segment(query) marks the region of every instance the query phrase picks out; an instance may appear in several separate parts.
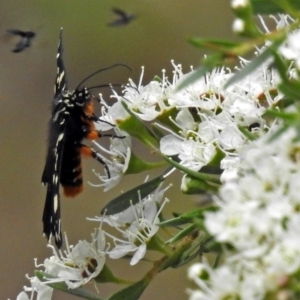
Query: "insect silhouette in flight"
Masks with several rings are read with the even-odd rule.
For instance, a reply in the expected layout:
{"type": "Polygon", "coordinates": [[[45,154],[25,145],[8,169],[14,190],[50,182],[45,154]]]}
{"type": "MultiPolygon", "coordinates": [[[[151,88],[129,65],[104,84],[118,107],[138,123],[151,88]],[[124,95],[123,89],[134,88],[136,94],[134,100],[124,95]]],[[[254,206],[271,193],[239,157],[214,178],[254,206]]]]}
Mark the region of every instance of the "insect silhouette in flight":
{"type": "Polygon", "coordinates": [[[113,21],[108,24],[108,26],[114,27],[121,26],[125,26],[129,24],[130,22],[136,18],[136,15],[128,13],[121,9],[117,8],[112,8],[112,10],[117,16],[117,18],[113,21]]]}
{"type": "Polygon", "coordinates": [[[37,37],[36,36],[35,32],[31,31],[24,31],[16,29],[9,29],[8,28],[7,33],[12,35],[19,36],[20,38],[19,42],[16,45],[12,52],[17,53],[21,52],[27,48],[29,48],[31,45],[33,38],[37,37]]]}

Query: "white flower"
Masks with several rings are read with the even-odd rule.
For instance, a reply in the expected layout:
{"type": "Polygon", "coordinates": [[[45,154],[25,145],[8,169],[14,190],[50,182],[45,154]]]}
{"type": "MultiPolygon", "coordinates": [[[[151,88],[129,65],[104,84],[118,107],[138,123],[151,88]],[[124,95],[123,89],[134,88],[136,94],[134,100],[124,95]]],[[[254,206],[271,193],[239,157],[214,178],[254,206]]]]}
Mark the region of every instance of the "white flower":
{"type": "Polygon", "coordinates": [[[239,149],[243,144],[245,139],[244,138],[242,134],[238,128],[232,124],[231,126],[228,126],[224,128],[223,129],[220,133],[218,142],[221,148],[225,150],[239,149]]]}
{"type": "MultiPolygon", "coordinates": [[[[121,102],[122,101],[117,101],[117,102],[110,106],[106,103],[101,94],[100,93],[101,103],[103,106],[102,111],[102,115],[99,122],[95,123],[95,126],[97,130],[104,130],[102,131],[109,130],[115,127],[111,126],[113,125],[117,125],[119,121],[123,121],[130,117],[130,116],[123,106],[121,102]]],[[[117,93],[114,90],[113,93],[117,93]]]]}
{"type": "Polygon", "coordinates": [[[223,183],[227,181],[237,179],[238,175],[238,170],[237,168],[240,162],[240,159],[238,155],[233,155],[227,154],[222,160],[220,164],[220,168],[224,170],[222,174],[221,175],[220,179],[223,183]]]}
{"type": "Polygon", "coordinates": [[[248,0],[232,0],[231,3],[232,8],[235,9],[243,7],[245,7],[249,6],[249,4],[248,0]]]}
{"type": "Polygon", "coordinates": [[[199,142],[192,140],[182,140],[182,141],[174,136],[168,135],[161,139],[160,144],[160,148],[161,152],[167,155],[178,155],[182,165],[192,170],[197,171],[201,169],[205,165],[210,162],[216,153],[215,145],[211,144],[203,144],[199,142]]]}
{"type": "Polygon", "coordinates": [[[17,299],[18,300],[30,300],[29,296],[23,291],[22,292],[18,294],[17,299]]]}
{"type": "Polygon", "coordinates": [[[146,121],[150,121],[154,119],[169,108],[165,105],[165,97],[164,92],[166,83],[163,70],[163,78],[161,82],[153,80],[148,84],[143,87],[142,82],[144,73],[144,69],[142,66],[142,72],[138,86],[129,78],[129,84],[126,85],[123,91],[123,96],[118,95],[115,91],[112,97],[117,99],[119,103],[122,101],[127,104],[129,109],[137,116],[141,119],[146,121]]]}
{"type": "Polygon", "coordinates": [[[166,199],[158,210],[158,205],[162,200],[164,193],[167,188],[163,189],[158,187],[155,192],[144,199],[140,199],[139,203],[130,207],[121,213],[114,215],[93,218],[88,220],[98,221],[102,223],[106,223],[115,228],[118,232],[122,233],[123,239],[118,238],[106,232],[104,233],[113,240],[115,247],[107,252],[110,258],[117,259],[124,256],[129,253],[134,252],[130,264],[133,265],[137,264],[144,256],[147,248],[147,244],[150,240],[158,231],[159,227],[156,223],[159,223],[159,216],[166,202],[166,199]]]}
{"type": "Polygon", "coordinates": [[[282,56],[289,60],[293,60],[295,63],[296,68],[299,70],[300,68],[300,47],[299,42],[300,34],[300,30],[296,30],[298,31],[290,32],[288,35],[286,42],[279,48],[279,52],[280,52],[282,56]]]}
{"type": "MultiPolygon", "coordinates": [[[[49,245],[52,249],[54,255],[44,261],[45,273],[50,274],[56,278],[45,278],[45,283],[65,282],[68,286],[68,287],[73,289],[85,284],[97,276],[101,271],[105,263],[105,256],[104,247],[106,246],[104,233],[99,228],[92,236],[92,243],[88,243],[87,241],[79,241],[74,247],[67,245],[67,248],[65,252],[58,255],[54,247],[49,245]]],[[[67,243],[67,237],[65,242],[67,243]]]]}
{"type": "Polygon", "coordinates": [[[99,153],[98,154],[101,158],[106,164],[108,168],[110,173],[110,178],[107,174],[103,175],[99,174],[94,171],[95,175],[104,183],[100,184],[95,184],[89,183],[93,186],[105,186],[104,191],[107,191],[112,188],[118,184],[125,174],[128,167],[131,156],[131,140],[130,136],[126,133],[120,130],[116,130],[117,135],[125,138],[114,138],[111,140],[110,149],[109,151],[105,149],[97,142],[93,141],[93,144],[99,149],[109,155],[111,159],[108,159],[104,156],[99,153]]]}
{"type": "Polygon", "coordinates": [[[184,109],[183,107],[178,113],[175,120],[176,122],[176,124],[181,130],[180,134],[185,136],[188,135],[190,129],[191,130],[195,130],[198,128],[198,124],[194,121],[192,114],[190,113],[188,109],[184,109]]]}
{"type": "Polygon", "coordinates": [[[189,300],[212,300],[212,298],[201,291],[199,290],[192,290],[188,289],[187,291],[190,296],[189,300]]]}
{"type": "Polygon", "coordinates": [[[33,278],[29,278],[31,283],[31,287],[24,287],[24,291],[20,293],[17,297],[17,300],[33,300],[34,298],[35,292],[36,294],[36,300],[51,300],[52,298],[53,289],[42,282],[36,277],[31,277],[33,278]],[[27,293],[31,293],[30,298],[27,293]]]}
{"type": "Polygon", "coordinates": [[[202,276],[206,276],[202,273],[207,273],[206,270],[206,266],[202,263],[196,263],[189,267],[188,272],[188,278],[193,280],[194,279],[202,276]]]}
{"type": "Polygon", "coordinates": [[[245,28],[245,24],[246,25],[244,21],[244,20],[238,18],[234,20],[232,27],[233,31],[237,33],[240,33],[244,32],[245,28]]]}
{"type": "MultiPolygon", "coordinates": [[[[194,273],[190,272],[191,277],[190,278],[198,285],[200,290],[189,290],[190,299],[207,299],[211,300],[232,299],[241,299],[245,300],[252,299],[263,299],[266,291],[265,289],[266,283],[264,281],[261,273],[254,270],[235,263],[227,263],[215,269],[211,268],[205,260],[201,265],[201,272],[207,275],[202,277],[194,273]]],[[[190,267],[194,269],[194,266],[190,267]]]]}
{"type": "Polygon", "coordinates": [[[223,95],[224,89],[223,87],[226,82],[232,75],[222,68],[213,70],[208,74],[204,77],[197,80],[193,83],[187,86],[178,92],[176,88],[191,73],[183,74],[181,65],[176,65],[172,60],[172,64],[174,68],[174,74],[173,83],[169,82],[168,88],[167,86],[166,90],[166,94],[168,102],[171,107],[184,108],[198,108],[208,113],[213,112],[218,108],[223,100],[223,95]]]}

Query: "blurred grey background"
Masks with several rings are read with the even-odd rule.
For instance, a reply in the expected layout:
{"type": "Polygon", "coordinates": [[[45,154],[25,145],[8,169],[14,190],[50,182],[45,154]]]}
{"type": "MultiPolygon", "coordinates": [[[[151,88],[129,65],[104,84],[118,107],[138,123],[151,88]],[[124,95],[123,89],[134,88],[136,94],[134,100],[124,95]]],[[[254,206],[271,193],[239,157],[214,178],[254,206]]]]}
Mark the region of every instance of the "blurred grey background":
{"type": "MultiPolygon", "coordinates": [[[[85,84],[89,86],[106,83],[125,83],[130,76],[136,83],[140,75],[141,66],[145,66],[144,84],[156,75],[160,75],[163,68],[172,76],[170,59],[174,59],[176,63],[181,63],[185,72],[189,71],[190,65],[198,66],[200,59],[204,53],[190,46],[184,38],[188,36],[234,38],[231,32],[232,15],[229,6],[229,1],[211,0],[68,0],[61,1],[48,0],[0,0],[0,131],[1,145],[0,168],[0,267],[0,299],[15,299],[23,286],[30,284],[25,278],[25,274],[33,275],[34,267],[33,258],[38,258],[39,264],[52,253],[46,246],[46,241],[42,236],[42,214],[46,191],[40,183],[46,151],[47,128],[53,94],[53,86],[56,70],[55,58],[60,27],[64,27],[64,56],[70,90],[74,88],[80,81],[95,70],[117,63],[127,64],[133,69],[131,73],[121,68],[108,71],[94,77],[85,84]],[[37,35],[31,47],[20,53],[11,52],[19,38],[6,36],[6,29],[33,30],[37,35]],[[137,15],[137,19],[125,27],[108,27],[107,23],[111,22],[115,17],[111,10],[114,6],[137,15]]],[[[100,188],[94,188],[86,184],[84,193],[74,199],[62,199],[63,230],[67,231],[70,243],[74,244],[79,239],[89,239],[95,224],[84,219],[89,216],[97,215],[103,205],[123,190],[127,190],[147,175],[127,177],[120,185],[105,194],[100,188]]],[[[186,267],[174,270],[168,270],[158,275],[143,295],[141,299],[187,299],[186,288],[190,283],[186,279],[186,267]]],[[[188,208],[193,208],[195,203],[187,197],[182,197],[178,191],[181,176],[178,175],[174,185],[167,195],[171,202],[167,205],[169,211],[181,212],[188,208]]],[[[143,262],[133,268],[125,261],[117,262],[108,261],[109,266],[120,276],[132,273],[132,279],[139,279],[152,265],[143,262]]],[[[101,167],[90,161],[84,163],[84,179],[97,182],[91,171],[95,167],[102,171],[101,167]]],[[[99,286],[101,295],[109,295],[118,287],[108,284],[99,286]]],[[[53,299],[72,299],[74,298],[55,291],[53,299]]],[[[135,141],[134,148],[140,147],[135,141]]],[[[101,140],[106,146],[108,141],[101,140]]]]}

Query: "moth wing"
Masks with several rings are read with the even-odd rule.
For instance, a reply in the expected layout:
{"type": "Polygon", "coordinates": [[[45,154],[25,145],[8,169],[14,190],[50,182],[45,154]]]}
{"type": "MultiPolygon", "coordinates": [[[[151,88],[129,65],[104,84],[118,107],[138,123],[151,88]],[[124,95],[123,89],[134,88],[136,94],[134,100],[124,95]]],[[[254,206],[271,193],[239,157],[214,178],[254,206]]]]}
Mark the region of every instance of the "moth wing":
{"type": "Polygon", "coordinates": [[[42,179],[42,183],[47,186],[47,191],[46,198],[43,215],[43,232],[49,241],[52,235],[54,236],[57,247],[60,248],[62,244],[61,226],[60,205],[60,197],[59,188],[61,172],[62,159],[64,150],[65,138],[65,127],[66,129],[65,120],[66,122],[65,116],[62,112],[56,121],[51,120],[49,138],[49,143],[48,150],[45,167],[43,172],[42,179]]]}
{"type": "Polygon", "coordinates": [[[66,108],[63,102],[63,93],[67,89],[66,74],[63,59],[62,30],[61,28],[56,58],[57,64],[57,73],[54,88],[54,98],[52,108],[52,115],[49,126],[48,152],[47,153],[46,162],[42,176],[42,183],[47,186],[47,192],[43,215],[43,231],[48,240],[50,239],[53,234],[57,247],[60,248],[62,244],[60,207],[60,199],[59,188],[61,172],[61,167],[65,141],[66,124],[67,120],[65,112],[66,108]]]}
{"type": "Polygon", "coordinates": [[[58,46],[57,54],[56,58],[57,66],[57,74],[54,87],[54,99],[57,99],[62,95],[63,91],[67,90],[67,84],[66,73],[63,60],[63,51],[62,34],[62,30],[61,28],[58,46]]]}

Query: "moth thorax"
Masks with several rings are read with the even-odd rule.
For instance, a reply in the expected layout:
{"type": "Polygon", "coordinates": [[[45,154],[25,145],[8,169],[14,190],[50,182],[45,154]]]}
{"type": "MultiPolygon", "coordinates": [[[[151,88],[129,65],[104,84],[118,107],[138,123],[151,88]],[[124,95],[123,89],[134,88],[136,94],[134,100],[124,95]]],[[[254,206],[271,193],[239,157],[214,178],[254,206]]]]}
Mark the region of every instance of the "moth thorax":
{"type": "Polygon", "coordinates": [[[80,90],[78,89],[73,92],[72,100],[73,100],[75,105],[79,106],[83,106],[90,100],[91,96],[87,88],[83,87],[85,88],[80,89],[80,90]]]}

